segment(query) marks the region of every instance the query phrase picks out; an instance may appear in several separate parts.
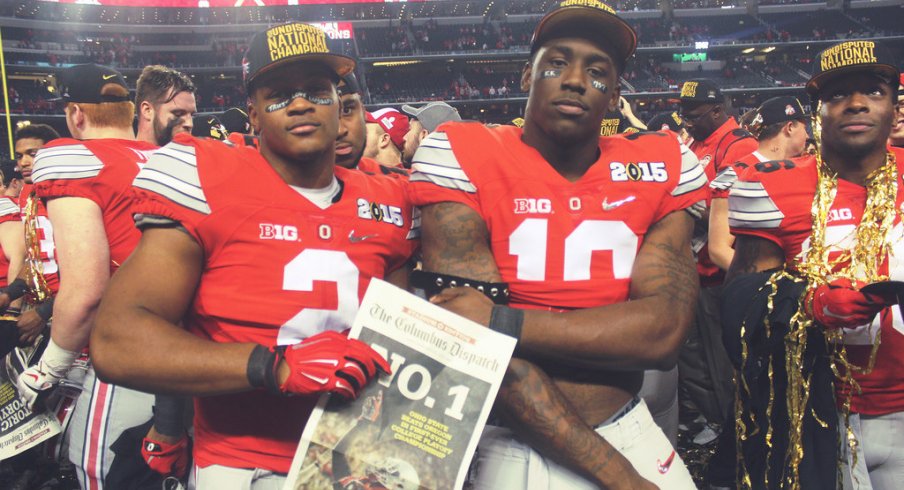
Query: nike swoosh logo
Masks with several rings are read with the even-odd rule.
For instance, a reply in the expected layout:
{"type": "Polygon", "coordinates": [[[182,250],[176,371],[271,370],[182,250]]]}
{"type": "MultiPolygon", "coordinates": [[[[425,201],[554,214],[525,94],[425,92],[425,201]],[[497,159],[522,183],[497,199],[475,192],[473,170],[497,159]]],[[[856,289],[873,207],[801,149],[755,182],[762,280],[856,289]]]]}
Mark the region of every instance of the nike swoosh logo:
{"type": "Polygon", "coordinates": [[[602,203],[602,207],[604,211],[609,211],[616,208],[628,203],[632,202],[636,199],[635,196],[629,196],[629,197],[610,203],[608,201],[606,197],[602,203]]]}
{"type": "Polygon", "coordinates": [[[675,457],[676,453],[673,449],[670,455],[663,464],[658,458],[657,460],[658,470],[661,474],[665,474],[669,471],[675,457]]]}
{"type": "Polygon", "coordinates": [[[350,242],[355,243],[363,241],[378,236],[378,234],[372,234],[360,236],[356,236],[353,231],[349,233],[349,237],[348,237],[350,242]]]}
{"type": "Polygon", "coordinates": [[[109,75],[102,75],[103,80],[109,80],[117,76],[115,75],[117,74],[111,74],[109,75]]]}

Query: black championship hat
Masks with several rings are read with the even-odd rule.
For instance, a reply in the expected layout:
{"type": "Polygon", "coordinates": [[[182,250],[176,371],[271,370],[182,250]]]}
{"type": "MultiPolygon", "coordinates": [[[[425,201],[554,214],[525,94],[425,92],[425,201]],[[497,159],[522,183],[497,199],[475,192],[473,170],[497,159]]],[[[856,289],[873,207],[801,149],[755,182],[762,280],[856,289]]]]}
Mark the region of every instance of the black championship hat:
{"type": "Polygon", "coordinates": [[[685,125],[683,120],[676,110],[670,112],[662,112],[651,118],[647,124],[648,130],[652,131],[671,130],[678,133],[685,125]]]}
{"type": "Polygon", "coordinates": [[[719,87],[715,82],[709,79],[693,79],[687,81],[682,85],[679,97],[681,104],[690,103],[694,104],[711,103],[717,104],[723,102],[723,96],[719,87]]]}
{"type": "Polygon", "coordinates": [[[792,96],[782,96],[769,99],[763,102],[757,110],[757,114],[752,123],[764,126],[795,120],[806,120],[808,117],[798,99],[792,96]]]}
{"type": "Polygon", "coordinates": [[[66,102],[95,104],[109,102],[123,102],[131,100],[126,83],[121,73],[111,68],[95,64],[79,64],[65,69],[58,76],[58,86],[59,100],[66,102]],[[109,95],[102,95],[102,88],[109,84],[117,84],[126,89],[127,95],[123,96],[109,95]]]}
{"type": "Polygon", "coordinates": [[[352,94],[361,93],[361,88],[354,71],[353,71],[342,77],[339,85],[337,91],[340,96],[352,94]]]}
{"type": "Polygon", "coordinates": [[[337,53],[328,46],[326,33],[322,29],[305,23],[293,22],[272,27],[254,35],[250,41],[242,63],[244,82],[247,90],[260,74],[285,64],[302,60],[321,62],[328,66],[341,78],[354,70],[356,62],[350,57],[337,53]]]}
{"type": "Polygon", "coordinates": [[[637,44],[637,34],[629,24],[618,16],[613,8],[598,0],[563,0],[556,3],[537,24],[530,43],[530,52],[531,56],[546,42],[552,39],[592,33],[595,38],[599,38],[614,49],[615,61],[622,70],[636,50],[637,44]]]}
{"type": "Polygon", "coordinates": [[[230,133],[234,132],[239,133],[246,134],[250,132],[250,121],[249,117],[245,111],[237,107],[233,107],[223,112],[219,117],[220,120],[225,129],[230,133]]]}
{"type": "Polygon", "coordinates": [[[806,91],[814,99],[827,82],[839,76],[855,72],[872,72],[893,86],[898,82],[900,73],[888,49],[877,41],[846,41],[835,44],[819,53],[815,58],[811,77],[806,85],[806,91]]]}
{"type": "Polygon", "coordinates": [[[205,116],[201,115],[195,115],[193,118],[193,122],[192,135],[198,137],[205,137],[219,140],[223,140],[227,139],[229,133],[217,117],[213,115],[209,115],[205,116]]]}

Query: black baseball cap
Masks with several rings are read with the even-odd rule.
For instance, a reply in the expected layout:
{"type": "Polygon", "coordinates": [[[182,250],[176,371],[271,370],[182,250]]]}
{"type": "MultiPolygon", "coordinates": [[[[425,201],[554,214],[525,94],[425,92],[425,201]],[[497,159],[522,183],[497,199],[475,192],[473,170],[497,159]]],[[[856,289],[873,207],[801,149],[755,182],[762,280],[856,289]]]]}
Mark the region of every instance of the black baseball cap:
{"type": "Polygon", "coordinates": [[[887,47],[876,41],[863,40],[859,41],[846,41],[835,44],[817,54],[813,63],[812,75],[806,85],[806,91],[814,99],[823,87],[830,81],[839,76],[855,72],[861,72],[865,71],[873,73],[894,87],[900,78],[900,73],[890,52],[887,47]]]}
{"type": "Polygon", "coordinates": [[[757,115],[754,119],[754,123],[758,123],[764,126],[795,120],[804,120],[808,117],[798,99],[792,96],[781,96],[768,99],[761,104],[757,110],[757,115]]]}
{"type": "Polygon", "coordinates": [[[615,61],[622,71],[637,48],[637,34],[627,22],[618,16],[613,8],[598,0],[562,0],[555,3],[539,22],[534,30],[530,45],[531,57],[545,42],[557,38],[591,34],[595,39],[599,39],[614,49],[615,61]]]}
{"type": "Polygon", "coordinates": [[[198,137],[205,137],[219,140],[223,140],[227,139],[229,133],[218,118],[214,115],[195,115],[193,118],[193,122],[192,135],[198,137]]]}
{"type": "Polygon", "coordinates": [[[337,89],[337,91],[340,96],[352,94],[361,93],[360,85],[354,71],[353,71],[342,77],[340,85],[337,89]]]}
{"type": "Polygon", "coordinates": [[[219,118],[226,130],[230,133],[235,132],[245,134],[250,131],[250,119],[245,111],[237,107],[233,107],[223,112],[219,118]]]}
{"type": "Polygon", "coordinates": [[[684,122],[676,110],[670,112],[662,112],[651,118],[647,124],[648,129],[651,131],[658,131],[666,129],[678,132],[685,127],[684,122]]]}
{"type": "Polygon", "coordinates": [[[713,80],[702,78],[685,81],[681,88],[679,99],[682,104],[688,103],[692,104],[713,103],[723,103],[723,96],[719,86],[713,80]]]}
{"type": "Polygon", "coordinates": [[[244,82],[248,91],[252,85],[254,80],[261,74],[283,65],[301,60],[320,62],[330,67],[339,79],[355,69],[355,60],[336,51],[329,46],[326,34],[323,30],[315,26],[299,22],[292,22],[271,27],[254,35],[250,41],[242,63],[244,82]]]}
{"type": "Polygon", "coordinates": [[[108,102],[121,102],[130,101],[131,97],[128,93],[128,87],[121,73],[112,68],[95,64],[79,64],[67,68],[60,72],[58,79],[58,88],[59,98],[54,100],[62,100],[66,102],[98,104],[108,102]],[[119,85],[126,89],[127,95],[122,96],[112,95],[102,95],[102,88],[109,84],[119,85]]]}

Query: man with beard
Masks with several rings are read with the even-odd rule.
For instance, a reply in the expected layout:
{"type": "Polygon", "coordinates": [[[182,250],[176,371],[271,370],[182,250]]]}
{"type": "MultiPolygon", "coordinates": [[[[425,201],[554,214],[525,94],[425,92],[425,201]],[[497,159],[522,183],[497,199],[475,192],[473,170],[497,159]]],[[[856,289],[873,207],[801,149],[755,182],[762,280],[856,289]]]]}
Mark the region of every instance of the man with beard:
{"type": "Polygon", "coordinates": [[[741,173],[729,194],[729,218],[736,242],[723,309],[735,364],[747,362],[738,381],[748,388],[740,392],[739,440],[747,466],[738,469],[749,473],[754,489],[783,477],[804,489],[834,488],[839,446],[844,489],[900,489],[904,466],[900,435],[904,429],[904,335],[899,308],[888,308],[896,296],[863,287],[868,283],[904,280],[904,229],[899,211],[904,195],[900,177],[904,171],[904,150],[886,147],[894,119],[899,72],[887,49],[875,41],[845,41],[829,47],[815,57],[813,74],[806,85],[822,131],[818,153],[790,160],[764,162],[741,173]],[[775,404],[764,411],[754,394],[774,393],[775,404]],[[763,440],[769,432],[781,437],[763,440]]]}
{"type": "Polygon", "coordinates": [[[138,116],[137,139],[159,146],[163,146],[172,140],[175,135],[182,132],[191,134],[193,125],[193,115],[197,112],[195,96],[196,88],[190,78],[182,73],[162,65],[149,65],[144,68],[137,81],[135,102],[138,116]]]}
{"type": "Polygon", "coordinates": [[[402,111],[410,117],[410,125],[405,134],[401,151],[402,164],[407,168],[411,166],[413,157],[422,141],[442,124],[446,122],[457,122],[462,120],[457,109],[444,102],[439,101],[429,103],[419,108],[408,105],[402,105],[402,111]]]}
{"type": "Polygon", "coordinates": [[[384,108],[373,112],[366,113],[366,141],[363,156],[373,160],[382,165],[390,167],[402,167],[402,150],[404,146],[406,135],[409,131],[409,117],[392,108],[384,108]]]}

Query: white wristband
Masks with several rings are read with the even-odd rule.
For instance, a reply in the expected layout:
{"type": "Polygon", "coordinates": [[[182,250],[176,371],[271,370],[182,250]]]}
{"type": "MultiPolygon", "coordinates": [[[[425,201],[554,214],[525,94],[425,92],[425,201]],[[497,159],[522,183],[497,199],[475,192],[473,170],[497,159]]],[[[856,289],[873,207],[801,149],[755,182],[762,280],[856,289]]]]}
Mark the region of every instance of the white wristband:
{"type": "Polygon", "coordinates": [[[79,354],[78,352],[70,351],[64,349],[59,346],[51,339],[41,357],[40,364],[45,372],[50,371],[50,373],[60,378],[65,377],[71,367],[79,354]]]}

